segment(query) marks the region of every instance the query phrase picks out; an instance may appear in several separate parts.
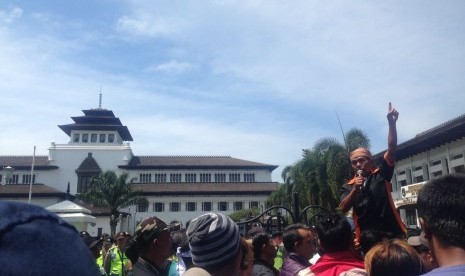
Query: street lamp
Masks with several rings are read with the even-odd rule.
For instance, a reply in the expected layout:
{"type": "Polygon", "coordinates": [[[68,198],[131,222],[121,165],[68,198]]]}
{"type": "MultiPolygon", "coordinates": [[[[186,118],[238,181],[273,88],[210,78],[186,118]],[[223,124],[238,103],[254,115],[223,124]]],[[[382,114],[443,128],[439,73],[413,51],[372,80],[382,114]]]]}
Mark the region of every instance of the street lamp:
{"type": "Polygon", "coordinates": [[[3,173],[4,177],[2,181],[2,185],[9,184],[8,182],[9,182],[12,176],[14,169],[13,167],[9,166],[5,167],[3,167],[3,173]]]}

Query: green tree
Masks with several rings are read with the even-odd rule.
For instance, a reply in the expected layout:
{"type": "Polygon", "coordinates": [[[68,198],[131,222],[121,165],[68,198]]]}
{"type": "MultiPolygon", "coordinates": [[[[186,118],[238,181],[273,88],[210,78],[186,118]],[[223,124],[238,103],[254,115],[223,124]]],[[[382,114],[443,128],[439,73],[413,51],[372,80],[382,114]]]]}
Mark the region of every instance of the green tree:
{"type": "Polygon", "coordinates": [[[336,139],[329,137],[323,138],[317,141],[311,149],[303,149],[302,158],[292,165],[284,168],[282,174],[284,185],[280,186],[278,190],[271,195],[270,200],[273,204],[277,204],[280,200],[288,203],[292,202],[292,194],[297,192],[301,206],[312,205],[318,205],[331,210],[335,209],[339,203],[339,191],[341,184],[351,176],[351,168],[349,162],[349,152],[359,147],[369,148],[370,142],[365,133],[357,128],[353,128],[345,134],[345,141],[342,143],[336,139]]]}
{"type": "Polygon", "coordinates": [[[248,219],[252,217],[259,216],[257,215],[261,214],[260,210],[257,208],[251,208],[249,209],[245,209],[239,210],[228,215],[233,221],[238,222],[239,222],[244,219],[248,219]]]}
{"type": "Polygon", "coordinates": [[[104,207],[110,209],[110,222],[111,234],[115,235],[117,225],[120,212],[121,209],[137,204],[148,204],[148,200],[142,195],[142,191],[134,190],[133,191],[131,183],[133,183],[135,179],[131,179],[128,181],[129,177],[129,173],[122,173],[121,175],[117,176],[115,172],[110,170],[102,173],[97,177],[93,178],[91,189],[79,197],[86,202],[94,204],[95,206],[104,207]]]}

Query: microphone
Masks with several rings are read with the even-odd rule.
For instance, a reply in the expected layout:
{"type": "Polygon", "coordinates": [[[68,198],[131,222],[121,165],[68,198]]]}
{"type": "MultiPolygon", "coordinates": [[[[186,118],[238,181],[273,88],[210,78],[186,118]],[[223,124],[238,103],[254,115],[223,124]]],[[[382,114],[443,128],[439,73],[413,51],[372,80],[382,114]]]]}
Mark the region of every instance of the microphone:
{"type": "MultiPolygon", "coordinates": [[[[360,169],[356,172],[357,177],[362,177],[363,175],[363,173],[364,171],[360,169]]],[[[366,185],[366,179],[364,179],[364,183],[363,183],[361,188],[364,188],[366,185]]]]}

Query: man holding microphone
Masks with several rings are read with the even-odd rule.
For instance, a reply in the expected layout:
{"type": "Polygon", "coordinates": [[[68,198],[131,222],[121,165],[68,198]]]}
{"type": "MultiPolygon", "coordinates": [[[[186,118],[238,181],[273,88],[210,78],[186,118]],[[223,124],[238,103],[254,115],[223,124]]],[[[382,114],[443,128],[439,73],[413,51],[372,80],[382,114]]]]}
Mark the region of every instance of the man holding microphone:
{"type": "Polygon", "coordinates": [[[350,153],[350,159],[351,165],[355,172],[355,176],[341,187],[341,201],[339,207],[343,212],[348,212],[352,207],[357,240],[363,230],[375,230],[386,234],[391,237],[400,237],[404,235],[406,230],[394,205],[391,194],[392,188],[390,181],[393,174],[396,155],[397,137],[396,123],[399,113],[389,102],[389,108],[387,116],[389,125],[388,142],[388,149],[383,158],[379,167],[375,167],[371,153],[366,148],[360,148],[356,149],[350,153]]]}

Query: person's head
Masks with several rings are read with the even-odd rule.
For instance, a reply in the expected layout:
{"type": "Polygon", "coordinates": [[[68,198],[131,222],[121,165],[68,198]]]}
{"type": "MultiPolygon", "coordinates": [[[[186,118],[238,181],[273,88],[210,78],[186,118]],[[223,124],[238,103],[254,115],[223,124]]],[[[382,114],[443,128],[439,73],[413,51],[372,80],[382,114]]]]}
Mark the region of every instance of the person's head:
{"type": "Polygon", "coordinates": [[[178,230],[180,231],[171,232],[172,248],[172,253],[175,254],[178,248],[182,248],[184,246],[188,244],[187,241],[187,235],[185,231],[186,230],[178,230]]]}
{"type": "Polygon", "coordinates": [[[271,264],[276,256],[276,250],[271,239],[268,235],[264,233],[260,233],[260,234],[255,235],[253,239],[252,240],[253,250],[255,259],[260,259],[265,261],[271,264]]]}
{"type": "Polygon", "coordinates": [[[426,264],[430,269],[437,267],[437,265],[432,254],[431,250],[429,249],[429,245],[427,240],[425,239],[424,232],[420,232],[422,233],[420,235],[412,236],[408,238],[407,243],[414,248],[421,257],[426,264]]]}
{"type": "Polygon", "coordinates": [[[364,148],[357,148],[350,153],[350,159],[351,165],[354,170],[355,171],[362,170],[366,172],[372,170],[374,166],[374,164],[371,152],[368,149],[364,148]]]}
{"type": "Polygon", "coordinates": [[[117,247],[122,250],[125,246],[127,242],[129,237],[130,237],[129,233],[125,232],[118,232],[115,237],[117,247]]]}
{"type": "Polygon", "coordinates": [[[240,268],[240,264],[242,253],[240,250],[240,236],[238,227],[231,218],[219,213],[207,213],[192,220],[191,221],[187,230],[187,235],[193,263],[196,266],[204,269],[213,274],[219,274],[219,271],[229,270],[230,275],[238,275],[240,268]]]}
{"type": "Polygon", "coordinates": [[[106,235],[102,235],[103,244],[102,248],[104,252],[106,252],[110,249],[114,242],[113,238],[111,238],[111,236],[107,234],[106,235]]]}
{"type": "Polygon", "coordinates": [[[137,253],[141,257],[154,263],[159,266],[165,262],[171,254],[171,238],[168,226],[164,221],[155,216],[144,219],[136,228],[135,234],[130,243],[130,245],[126,251],[126,255],[133,261],[136,257],[137,253]]]}
{"type": "Polygon", "coordinates": [[[253,251],[252,242],[249,238],[249,240],[245,240],[245,239],[241,237],[240,240],[240,249],[242,252],[242,257],[240,265],[240,275],[243,276],[248,276],[252,275],[252,271],[253,265],[254,255],[253,251]]]}
{"type": "Polygon", "coordinates": [[[343,215],[335,213],[331,213],[323,216],[318,222],[316,226],[316,229],[320,243],[320,245],[324,251],[328,253],[344,251],[353,249],[354,246],[352,233],[350,225],[346,218],[343,215]]]}
{"type": "Polygon", "coordinates": [[[85,275],[99,275],[95,259],[75,228],[56,215],[36,205],[16,202],[0,201],[0,270],[2,275],[68,275],[72,276],[85,275]]]}
{"type": "Polygon", "coordinates": [[[392,275],[405,276],[410,276],[421,275],[427,272],[426,268],[421,258],[414,248],[407,244],[404,240],[396,239],[383,241],[377,244],[371,249],[368,252],[365,257],[365,267],[369,276],[388,276],[392,275]]]}
{"type": "Polygon", "coordinates": [[[425,239],[424,232],[422,232],[418,235],[411,236],[407,239],[407,243],[411,246],[421,255],[421,254],[429,251],[429,245],[427,240],[425,239]]]}
{"type": "Polygon", "coordinates": [[[297,223],[299,224],[292,224],[286,228],[283,234],[283,240],[284,246],[287,252],[296,254],[304,258],[309,259],[313,256],[315,249],[315,244],[316,240],[309,227],[303,224],[297,223]]]}
{"type": "Polygon", "coordinates": [[[429,180],[419,191],[417,202],[417,207],[421,225],[427,239],[431,242],[433,236],[442,247],[458,247],[465,251],[465,212],[461,211],[465,209],[465,174],[450,174],[429,180]]]}
{"type": "Polygon", "coordinates": [[[266,232],[264,228],[260,226],[254,226],[248,231],[247,232],[246,237],[249,239],[253,239],[254,237],[255,236],[259,234],[264,233],[266,232]]]}
{"type": "Polygon", "coordinates": [[[276,247],[278,247],[283,241],[283,233],[280,231],[275,231],[277,232],[273,232],[271,237],[272,237],[273,242],[276,247]]]}
{"type": "Polygon", "coordinates": [[[81,237],[89,249],[92,255],[95,259],[98,259],[99,258],[101,254],[100,252],[103,241],[104,240],[98,239],[96,239],[89,235],[82,235],[82,233],[81,232],[81,237]]]}
{"type": "Polygon", "coordinates": [[[386,239],[388,239],[387,238],[386,234],[380,231],[373,229],[369,229],[362,231],[360,234],[359,241],[362,253],[364,255],[376,244],[386,239]]]}

